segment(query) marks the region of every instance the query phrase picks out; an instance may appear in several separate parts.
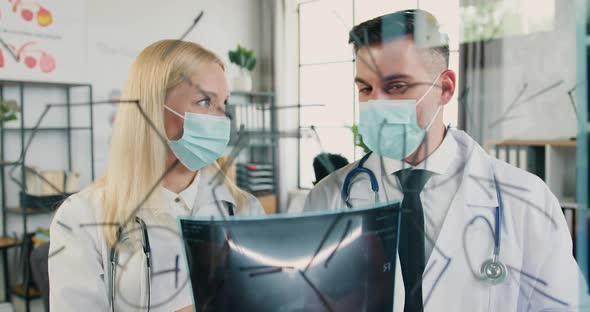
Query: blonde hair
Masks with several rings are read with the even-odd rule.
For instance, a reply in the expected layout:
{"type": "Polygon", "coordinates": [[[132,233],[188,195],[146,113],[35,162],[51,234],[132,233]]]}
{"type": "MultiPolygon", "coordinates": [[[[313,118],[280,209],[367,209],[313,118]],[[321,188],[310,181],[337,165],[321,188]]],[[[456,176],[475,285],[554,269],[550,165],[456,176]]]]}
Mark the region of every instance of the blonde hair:
{"type": "MultiPolygon", "coordinates": [[[[104,215],[104,223],[125,226],[128,220],[133,220],[140,204],[142,209],[146,208],[155,212],[162,206],[161,183],[147,200],[142,203],[144,199],[165,172],[166,157],[168,149],[159,136],[149,125],[146,118],[150,120],[159,133],[165,137],[164,118],[164,104],[167,93],[184,81],[182,77],[189,77],[197,73],[204,64],[217,63],[224,69],[224,64],[214,53],[195,43],[176,40],[161,40],[150,45],[141,52],[133,64],[121,100],[139,100],[139,105],[145,114],[145,118],[135,104],[119,103],[113,129],[109,163],[105,175],[93,185],[103,189],[104,215]]],[[[236,200],[238,210],[247,203],[247,195],[225,177],[224,183],[236,200]]],[[[109,246],[116,244],[119,226],[104,226],[104,234],[109,246]]],[[[219,170],[218,163],[209,165],[219,170]]]]}

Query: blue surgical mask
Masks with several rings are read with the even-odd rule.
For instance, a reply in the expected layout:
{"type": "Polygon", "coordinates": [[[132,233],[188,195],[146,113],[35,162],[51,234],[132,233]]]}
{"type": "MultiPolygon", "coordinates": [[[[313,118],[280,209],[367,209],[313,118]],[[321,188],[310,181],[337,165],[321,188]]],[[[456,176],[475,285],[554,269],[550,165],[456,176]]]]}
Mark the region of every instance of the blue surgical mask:
{"type": "Polygon", "coordinates": [[[178,116],[184,119],[183,134],[179,140],[169,140],[168,143],[171,149],[182,164],[190,170],[195,171],[212,163],[222,156],[228,144],[230,136],[231,124],[230,120],[224,116],[217,116],[186,112],[184,116],[181,115],[167,106],[163,106],[168,110],[178,116]]]}
{"type": "Polygon", "coordinates": [[[416,107],[432,89],[441,75],[439,75],[422,97],[417,100],[372,100],[368,102],[360,103],[360,116],[358,128],[365,144],[376,154],[393,159],[402,160],[416,151],[423,141],[426,134],[430,129],[442,106],[438,106],[436,112],[425,129],[421,128],[418,124],[416,114],[416,107]]]}

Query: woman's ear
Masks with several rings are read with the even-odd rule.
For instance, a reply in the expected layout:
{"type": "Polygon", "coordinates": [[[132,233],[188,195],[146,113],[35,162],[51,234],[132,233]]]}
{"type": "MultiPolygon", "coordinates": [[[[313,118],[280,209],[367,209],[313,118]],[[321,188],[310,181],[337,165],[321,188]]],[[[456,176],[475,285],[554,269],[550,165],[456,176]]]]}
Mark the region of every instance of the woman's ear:
{"type": "Polygon", "coordinates": [[[442,104],[445,105],[449,103],[453,96],[455,92],[456,84],[456,75],[454,71],[448,69],[441,74],[441,84],[442,92],[441,96],[442,104]]]}

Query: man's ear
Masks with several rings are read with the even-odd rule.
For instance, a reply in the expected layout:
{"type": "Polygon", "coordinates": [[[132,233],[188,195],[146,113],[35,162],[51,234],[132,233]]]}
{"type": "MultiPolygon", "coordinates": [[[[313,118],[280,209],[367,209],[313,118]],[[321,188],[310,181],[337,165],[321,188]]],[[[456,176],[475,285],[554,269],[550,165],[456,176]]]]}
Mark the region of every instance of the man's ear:
{"type": "Polygon", "coordinates": [[[440,77],[442,91],[441,96],[442,104],[445,105],[451,100],[455,92],[456,86],[456,73],[449,69],[448,69],[441,73],[441,79],[440,77]]]}

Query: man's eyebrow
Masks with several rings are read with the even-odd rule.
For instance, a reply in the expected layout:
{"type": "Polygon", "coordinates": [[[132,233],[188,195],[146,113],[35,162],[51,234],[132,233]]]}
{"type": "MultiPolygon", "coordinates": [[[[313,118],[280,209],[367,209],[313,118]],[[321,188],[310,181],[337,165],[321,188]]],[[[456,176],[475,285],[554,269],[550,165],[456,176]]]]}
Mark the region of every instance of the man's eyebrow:
{"type": "MultiPolygon", "coordinates": [[[[393,74],[391,75],[385,76],[381,81],[382,83],[386,83],[394,80],[403,79],[407,79],[412,78],[408,75],[404,74],[393,74]]],[[[354,83],[361,83],[367,85],[371,85],[363,79],[359,77],[355,77],[354,81],[356,82],[354,83]]]]}
{"type": "Polygon", "coordinates": [[[354,83],[361,83],[366,85],[370,85],[370,84],[361,78],[359,77],[355,77],[354,81],[356,82],[354,83]]]}
{"type": "Polygon", "coordinates": [[[405,79],[412,78],[408,75],[404,74],[391,74],[393,75],[389,75],[382,78],[382,83],[390,82],[391,81],[401,79],[405,79]]]}

